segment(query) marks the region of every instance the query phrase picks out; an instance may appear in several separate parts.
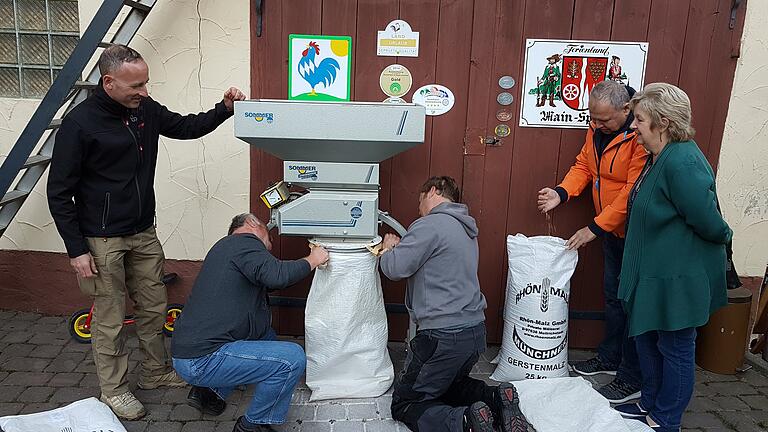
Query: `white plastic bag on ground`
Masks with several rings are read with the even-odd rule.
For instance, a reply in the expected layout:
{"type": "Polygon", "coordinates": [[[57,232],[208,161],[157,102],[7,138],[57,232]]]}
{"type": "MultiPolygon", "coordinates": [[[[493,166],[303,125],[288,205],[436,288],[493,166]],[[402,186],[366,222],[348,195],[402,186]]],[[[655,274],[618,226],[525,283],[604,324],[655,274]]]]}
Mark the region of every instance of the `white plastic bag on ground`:
{"type": "Polygon", "coordinates": [[[327,266],[316,270],[307,301],[305,313],[305,348],[307,357],[306,384],[312,390],[311,401],[327,399],[377,397],[389,390],[394,378],[394,370],[387,348],[388,330],[377,257],[366,249],[354,244],[322,242],[330,251],[330,259],[327,266]]]}
{"type": "Polygon", "coordinates": [[[507,236],[507,249],[509,265],[504,313],[504,326],[501,350],[497,359],[498,365],[491,378],[498,381],[510,381],[568,376],[568,337],[568,308],[570,293],[570,279],[576,267],[579,255],[573,250],[567,250],[563,239],[549,236],[527,237],[521,234],[507,236]]]}
{"type": "Polygon", "coordinates": [[[126,432],[126,430],[108,406],[95,398],[91,397],[86,399],[74,402],[66,406],[49,411],[31,414],[0,417],[0,428],[6,432],[86,432],[101,431],[126,432]]]}
{"type": "Polygon", "coordinates": [[[534,427],[537,432],[652,432],[649,427],[638,421],[623,419],[619,413],[611,408],[609,402],[596,391],[589,382],[580,377],[543,380],[531,380],[515,382],[520,398],[520,408],[525,417],[534,427]]]}

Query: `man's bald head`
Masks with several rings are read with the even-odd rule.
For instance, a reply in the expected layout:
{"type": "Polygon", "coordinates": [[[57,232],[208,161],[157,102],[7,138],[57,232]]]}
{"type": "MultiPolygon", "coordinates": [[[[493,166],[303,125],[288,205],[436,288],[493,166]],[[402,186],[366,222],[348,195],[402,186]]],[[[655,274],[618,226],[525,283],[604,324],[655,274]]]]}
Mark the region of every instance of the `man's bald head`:
{"type": "Polygon", "coordinates": [[[268,228],[264,222],[251,213],[243,213],[233,217],[228,231],[228,235],[239,234],[252,234],[259,238],[268,250],[271,250],[272,246],[268,228]]]}
{"type": "Polygon", "coordinates": [[[250,222],[255,225],[264,228],[266,231],[266,225],[259,219],[251,213],[243,213],[233,217],[228,231],[228,235],[232,234],[237,230],[245,226],[250,222]]]}

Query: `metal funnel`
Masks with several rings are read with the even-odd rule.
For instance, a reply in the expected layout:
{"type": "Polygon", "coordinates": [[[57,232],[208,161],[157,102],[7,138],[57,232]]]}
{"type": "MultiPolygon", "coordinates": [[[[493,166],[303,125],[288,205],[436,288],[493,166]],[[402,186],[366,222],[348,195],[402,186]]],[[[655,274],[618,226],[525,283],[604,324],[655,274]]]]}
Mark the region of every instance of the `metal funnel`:
{"type": "Polygon", "coordinates": [[[374,163],[384,160],[424,142],[425,118],[425,107],[413,104],[397,104],[370,102],[315,102],[276,100],[250,100],[235,102],[234,126],[235,136],[283,160],[298,161],[374,163]]]}

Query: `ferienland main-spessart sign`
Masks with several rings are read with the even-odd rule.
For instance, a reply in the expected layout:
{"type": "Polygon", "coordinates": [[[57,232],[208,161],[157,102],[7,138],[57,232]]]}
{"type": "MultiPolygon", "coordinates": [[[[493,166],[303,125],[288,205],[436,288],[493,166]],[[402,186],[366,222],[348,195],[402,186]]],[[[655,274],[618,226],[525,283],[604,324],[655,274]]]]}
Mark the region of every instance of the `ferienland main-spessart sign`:
{"type": "Polygon", "coordinates": [[[589,92],[599,82],[605,80],[613,80],[630,86],[637,90],[643,87],[648,49],[648,42],[622,42],[534,39],[527,39],[519,126],[528,127],[587,128],[590,120],[588,108],[589,92]]]}

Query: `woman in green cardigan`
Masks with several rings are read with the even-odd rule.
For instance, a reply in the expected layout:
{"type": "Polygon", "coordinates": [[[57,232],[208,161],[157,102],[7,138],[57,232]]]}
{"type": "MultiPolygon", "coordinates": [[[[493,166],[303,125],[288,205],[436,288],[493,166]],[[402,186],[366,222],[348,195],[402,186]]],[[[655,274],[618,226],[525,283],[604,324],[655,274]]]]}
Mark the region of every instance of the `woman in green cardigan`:
{"type": "Polygon", "coordinates": [[[649,151],[648,161],[629,195],[626,244],[620,277],[619,297],[623,302],[628,315],[629,336],[635,338],[643,378],[640,403],[623,404],[616,407],[625,417],[633,417],[660,431],[680,431],[682,415],[691,398],[694,386],[696,328],[706,323],[711,313],[726,303],[726,245],[733,233],[718,211],[713,170],[692,137],[690,100],[684,91],[670,84],[654,83],[637,93],[630,102],[635,118],[631,126],[638,134],[638,141],[649,151]]]}

